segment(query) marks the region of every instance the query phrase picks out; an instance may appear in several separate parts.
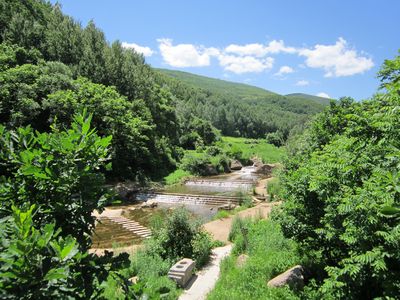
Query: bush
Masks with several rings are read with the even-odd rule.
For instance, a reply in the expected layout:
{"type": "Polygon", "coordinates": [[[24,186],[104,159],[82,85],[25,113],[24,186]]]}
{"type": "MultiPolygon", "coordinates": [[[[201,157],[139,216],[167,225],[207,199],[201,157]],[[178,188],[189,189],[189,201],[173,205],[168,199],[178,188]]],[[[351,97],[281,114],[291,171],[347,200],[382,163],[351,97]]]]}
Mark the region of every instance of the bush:
{"type": "Polygon", "coordinates": [[[213,221],[214,220],[220,219],[227,218],[232,214],[228,211],[224,210],[218,210],[217,215],[216,213],[213,217],[213,221]]]}
{"type": "Polygon", "coordinates": [[[79,264],[82,258],[82,253],[79,252],[78,244],[74,238],[70,236],[63,238],[60,234],[61,230],[56,230],[54,224],[47,224],[40,229],[35,228],[33,224],[33,216],[35,205],[25,212],[20,210],[16,207],[12,205],[12,215],[4,219],[0,222],[0,298],[5,299],[34,299],[39,297],[48,298],[65,298],[69,297],[78,298],[83,296],[83,292],[77,284],[78,278],[78,274],[74,272],[74,267],[79,264]]]}
{"type": "Polygon", "coordinates": [[[249,208],[253,206],[253,201],[252,197],[248,194],[244,192],[239,192],[235,195],[239,198],[239,205],[246,208],[249,208]]]}
{"type": "Polygon", "coordinates": [[[196,262],[196,266],[199,268],[205,265],[209,260],[211,253],[212,244],[212,240],[210,236],[207,232],[202,231],[198,233],[197,233],[195,237],[192,241],[193,254],[193,258],[196,262]]]}
{"type": "Polygon", "coordinates": [[[130,270],[131,276],[138,276],[138,283],[133,288],[136,295],[141,297],[141,299],[145,298],[152,299],[163,299],[177,299],[179,292],[175,283],[168,278],[167,273],[174,262],[162,258],[158,255],[149,250],[139,251],[132,256],[131,261],[131,266],[130,270]]]}
{"type": "Polygon", "coordinates": [[[279,178],[270,178],[272,179],[268,180],[266,188],[268,193],[270,197],[270,201],[280,200],[281,187],[279,178]]]}
{"type": "Polygon", "coordinates": [[[158,222],[158,229],[153,231],[155,234],[149,242],[149,251],[167,260],[175,262],[182,258],[191,258],[196,260],[196,264],[199,268],[207,262],[207,257],[209,256],[212,244],[210,236],[203,231],[199,222],[191,220],[189,213],[187,210],[182,207],[174,210],[172,214],[164,221],[162,225],[158,222]]]}
{"type": "Polygon", "coordinates": [[[164,177],[164,181],[166,185],[171,185],[176,184],[181,182],[187,178],[191,176],[190,172],[180,169],[178,169],[176,170],[168,175],[169,176],[164,177]]]}

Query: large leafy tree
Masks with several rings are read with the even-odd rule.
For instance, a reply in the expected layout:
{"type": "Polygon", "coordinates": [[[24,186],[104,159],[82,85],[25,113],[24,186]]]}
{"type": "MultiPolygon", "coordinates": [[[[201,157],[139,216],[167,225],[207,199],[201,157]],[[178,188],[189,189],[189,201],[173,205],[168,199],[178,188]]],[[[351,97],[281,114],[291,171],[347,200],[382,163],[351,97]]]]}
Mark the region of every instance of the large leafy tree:
{"type": "Polygon", "coordinates": [[[69,124],[75,112],[86,109],[93,114],[93,119],[92,124],[97,128],[99,135],[113,135],[112,150],[112,154],[113,174],[118,177],[130,177],[140,170],[145,171],[148,162],[155,153],[151,152],[150,138],[154,130],[154,126],[151,121],[151,114],[143,102],[139,100],[131,102],[117,92],[115,88],[93,83],[86,79],[81,78],[73,82],[73,87],[69,90],[61,90],[48,96],[43,105],[43,109],[48,111],[51,120],[56,118],[59,122],[65,125],[69,124]]]}
{"type": "Polygon", "coordinates": [[[305,253],[314,260],[320,273],[316,278],[321,286],[318,290],[318,294],[326,298],[339,299],[370,299],[376,297],[397,297],[400,284],[399,278],[400,272],[400,228],[396,220],[382,214],[383,208],[400,205],[399,157],[400,153],[400,112],[398,108],[400,103],[400,96],[396,79],[396,66],[389,73],[387,67],[396,65],[387,61],[383,69],[386,93],[376,95],[370,100],[357,103],[348,98],[343,98],[338,104],[333,103],[325,112],[317,117],[303,136],[287,164],[283,177],[286,199],[280,217],[283,230],[287,236],[296,239],[305,253]]]}

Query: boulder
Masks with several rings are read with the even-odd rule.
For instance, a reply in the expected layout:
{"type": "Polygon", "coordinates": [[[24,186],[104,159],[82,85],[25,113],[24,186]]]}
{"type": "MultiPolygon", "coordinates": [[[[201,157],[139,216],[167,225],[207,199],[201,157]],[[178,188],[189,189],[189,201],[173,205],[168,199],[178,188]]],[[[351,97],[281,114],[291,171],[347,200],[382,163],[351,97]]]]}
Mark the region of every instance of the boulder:
{"type": "Polygon", "coordinates": [[[254,157],[250,159],[252,162],[254,167],[258,167],[262,165],[263,165],[263,163],[261,159],[257,157],[254,157]]]}
{"type": "Polygon", "coordinates": [[[136,284],[139,280],[138,276],[133,276],[135,277],[132,277],[128,279],[131,284],[136,284]]]}
{"type": "Polygon", "coordinates": [[[211,164],[206,164],[204,167],[204,172],[205,174],[203,175],[218,175],[218,172],[216,168],[211,164]]]}
{"type": "Polygon", "coordinates": [[[241,170],[243,166],[242,165],[240,161],[236,160],[231,160],[230,162],[230,166],[229,166],[231,170],[241,170]]]}
{"type": "Polygon", "coordinates": [[[260,195],[256,195],[255,197],[257,200],[264,201],[266,200],[266,196],[260,195]]]}
{"type": "Polygon", "coordinates": [[[268,281],[267,285],[270,287],[281,287],[287,284],[290,288],[295,289],[300,289],[304,287],[304,269],[301,265],[297,265],[283,273],[268,281]]]}
{"type": "Polygon", "coordinates": [[[138,188],[137,184],[129,182],[120,182],[115,185],[113,189],[118,194],[119,198],[120,198],[125,201],[134,201],[136,193],[139,191],[139,186],[138,188]]]}
{"type": "Polygon", "coordinates": [[[275,167],[275,165],[273,164],[259,164],[256,168],[255,173],[265,175],[270,176],[272,175],[272,171],[275,167]]]}
{"type": "Polygon", "coordinates": [[[231,203],[226,203],[228,204],[224,204],[218,207],[218,210],[232,210],[236,208],[237,207],[236,205],[231,203]]]}
{"type": "Polygon", "coordinates": [[[236,266],[239,267],[239,268],[244,266],[247,261],[249,257],[249,256],[245,254],[242,254],[238,256],[236,262],[236,266]]]}
{"type": "Polygon", "coordinates": [[[158,203],[157,202],[152,200],[147,200],[149,201],[144,202],[141,204],[141,208],[154,208],[158,206],[158,203]]]}

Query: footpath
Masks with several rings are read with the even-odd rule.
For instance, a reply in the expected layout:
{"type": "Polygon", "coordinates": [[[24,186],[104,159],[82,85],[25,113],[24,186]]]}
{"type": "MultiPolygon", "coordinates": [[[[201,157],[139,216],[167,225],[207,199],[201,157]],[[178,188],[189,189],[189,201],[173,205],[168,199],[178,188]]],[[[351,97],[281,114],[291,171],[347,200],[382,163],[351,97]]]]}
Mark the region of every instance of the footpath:
{"type": "Polygon", "coordinates": [[[219,277],[221,261],[230,254],[233,245],[229,243],[228,239],[229,234],[233,219],[236,215],[242,218],[250,217],[257,218],[267,218],[272,209],[272,207],[280,203],[267,203],[263,202],[254,207],[247,209],[227,218],[217,220],[206,223],[204,227],[206,231],[213,235],[214,239],[228,243],[226,246],[213,249],[210,261],[207,265],[194,276],[185,288],[183,293],[179,298],[179,300],[202,300],[206,299],[207,295],[214,287],[219,277]]]}

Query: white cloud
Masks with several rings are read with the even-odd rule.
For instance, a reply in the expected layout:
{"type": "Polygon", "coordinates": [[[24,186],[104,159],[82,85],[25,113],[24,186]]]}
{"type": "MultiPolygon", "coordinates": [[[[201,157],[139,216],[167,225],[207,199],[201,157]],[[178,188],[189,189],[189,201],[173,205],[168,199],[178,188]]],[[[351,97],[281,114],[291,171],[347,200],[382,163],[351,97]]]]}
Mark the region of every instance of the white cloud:
{"type": "Polygon", "coordinates": [[[307,86],[309,85],[309,81],[305,80],[301,80],[297,81],[295,85],[298,86],[307,86]]]}
{"type": "Polygon", "coordinates": [[[225,68],[223,70],[234,72],[232,73],[240,74],[253,72],[258,73],[273,67],[274,59],[270,57],[264,58],[258,58],[251,56],[242,56],[226,55],[222,54],[218,56],[220,65],[225,68]]]}
{"type": "Polygon", "coordinates": [[[195,67],[210,66],[210,56],[214,55],[218,55],[219,51],[215,48],[208,48],[200,47],[190,44],[179,44],[174,46],[171,39],[158,39],[160,51],[165,63],[171,66],[176,67],[195,67]]]}
{"type": "Polygon", "coordinates": [[[122,47],[128,49],[132,49],[139,53],[143,54],[145,57],[149,57],[153,55],[154,53],[154,51],[150,48],[145,46],[141,46],[135,43],[132,43],[122,42],[122,47]]]}
{"type": "Polygon", "coordinates": [[[250,44],[242,45],[232,44],[230,45],[225,48],[225,52],[230,53],[232,53],[243,56],[252,56],[261,57],[265,55],[266,55],[265,49],[264,45],[257,43],[254,43],[250,44]]]}
{"type": "Polygon", "coordinates": [[[326,98],[332,99],[331,98],[327,93],[321,92],[316,95],[316,96],[326,98]]]}
{"type": "Polygon", "coordinates": [[[284,44],[283,40],[278,40],[280,41],[274,40],[272,41],[271,41],[265,49],[266,49],[267,53],[278,53],[282,52],[287,53],[295,53],[296,51],[297,50],[293,47],[286,47],[284,44]]]}
{"type": "Polygon", "coordinates": [[[282,76],[286,74],[289,74],[294,72],[294,69],[288,66],[282,66],[277,73],[273,74],[277,76],[282,76]]]}
{"type": "Polygon", "coordinates": [[[339,38],[337,42],[333,45],[315,45],[313,49],[301,49],[298,51],[299,55],[306,57],[306,66],[313,68],[323,68],[325,71],[325,77],[336,77],[349,76],[362,73],[372,68],[374,64],[371,58],[360,55],[354,50],[349,48],[346,41],[342,38],[339,38]]]}
{"type": "Polygon", "coordinates": [[[262,44],[258,43],[254,43],[242,45],[232,44],[225,48],[225,52],[230,53],[236,54],[242,56],[251,56],[262,57],[268,54],[276,54],[281,52],[290,53],[295,53],[296,49],[292,47],[285,47],[283,40],[276,41],[278,40],[273,40],[267,45],[262,44]]]}

